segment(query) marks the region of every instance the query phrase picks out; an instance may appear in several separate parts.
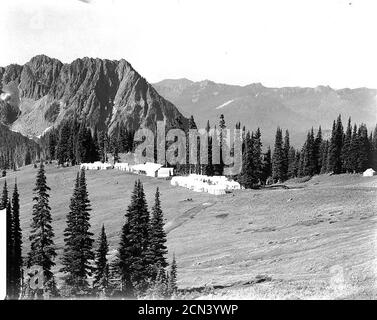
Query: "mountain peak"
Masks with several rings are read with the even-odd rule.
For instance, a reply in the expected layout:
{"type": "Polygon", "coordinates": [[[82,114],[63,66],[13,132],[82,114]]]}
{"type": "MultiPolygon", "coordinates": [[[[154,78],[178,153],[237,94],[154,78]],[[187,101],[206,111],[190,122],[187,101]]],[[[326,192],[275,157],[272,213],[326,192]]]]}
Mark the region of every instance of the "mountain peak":
{"type": "Polygon", "coordinates": [[[148,127],[154,129],[158,120],[166,120],[167,125],[173,127],[180,127],[188,122],[173,104],[161,97],[149,83],[133,69],[130,63],[123,59],[119,60],[113,60],[85,57],[76,59],[72,62],[64,64],[58,60],[44,55],[38,55],[22,66],[9,66],[0,72],[1,82],[5,88],[11,88],[15,90],[8,90],[15,99],[9,99],[12,103],[10,108],[2,103],[0,114],[11,122],[12,128],[26,135],[38,136],[47,128],[58,124],[68,117],[74,117],[85,120],[90,127],[112,131],[121,121],[129,130],[135,130],[141,127],[148,127]],[[7,114],[12,110],[12,118],[7,114]],[[18,116],[14,119],[15,112],[18,116]]]}

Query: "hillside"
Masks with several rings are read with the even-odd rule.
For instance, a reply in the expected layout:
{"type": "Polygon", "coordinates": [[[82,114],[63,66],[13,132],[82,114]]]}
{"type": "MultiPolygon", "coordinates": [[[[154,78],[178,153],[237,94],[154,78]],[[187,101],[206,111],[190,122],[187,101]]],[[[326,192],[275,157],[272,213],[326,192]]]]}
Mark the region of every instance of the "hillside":
{"type": "Polygon", "coordinates": [[[58,124],[64,119],[71,117],[86,119],[86,123],[94,128],[113,130],[119,122],[123,122],[128,129],[134,130],[140,127],[155,128],[156,120],[166,120],[167,126],[176,127],[184,126],[187,121],[173,104],[161,97],[149,83],[133,69],[132,65],[123,59],[118,61],[87,58],[77,59],[71,63],[64,64],[58,60],[50,58],[44,55],[34,57],[23,66],[13,64],[0,69],[0,88],[2,92],[0,107],[0,121],[11,126],[13,130],[29,136],[38,136],[53,126],[58,124]]]}
{"type": "MultiPolygon", "coordinates": [[[[172,187],[168,181],[133,175],[113,170],[103,171],[87,171],[88,190],[93,209],[91,213],[92,230],[97,238],[102,222],[106,226],[112,255],[117,247],[120,229],[124,221],[124,214],[130,200],[133,183],[139,177],[144,184],[148,203],[151,208],[156,187],[160,187],[162,206],[167,223],[169,258],[176,253],[179,270],[178,282],[181,288],[196,288],[200,291],[203,286],[217,287],[212,295],[198,294],[206,297],[272,298],[376,297],[375,275],[377,241],[376,234],[376,211],[377,177],[364,178],[359,175],[316,176],[306,183],[287,182],[291,189],[285,190],[242,190],[223,196],[215,196],[205,193],[197,193],[184,188],[172,187]]],[[[77,168],[57,168],[53,165],[46,165],[47,183],[51,188],[51,207],[58,251],[61,255],[66,215],[77,168]]],[[[21,204],[21,220],[24,237],[24,250],[28,249],[27,234],[31,218],[32,192],[36,171],[32,166],[28,166],[15,173],[10,171],[7,180],[11,191],[16,175],[19,187],[21,204]]],[[[0,186],[5,181],[1,177],[0,186]]]]}
{"type": "Polygon", "coordinates": [[[217,124],[219,115],[223,113],[226,121],[231,127],[239,121],[249,129],[254,130],[260,126],[265,144],[272,144],[277,126],[290,130],[292,143],[301,145],[306,137],[306,133],[313,125],[314,129],[320,125],[324,131],[331,130],[332,120],[341,114],[345,120],[351,115],[353,122],[366,123],[368,127],[374,126],[377,119],[376,98],[377,90],[364,88],[335,90],[327,86],[320,86],[313,88],[290,87],[276,88],[268,88],[259,83],[242,86],[222,84],[207,80],[198,82],[193,82],[187,79],[169,79],[157,83],[153,85],[159,93],[179,107],[186,116],[194,115],[195,120],[200,127],[204,127],[208,119],[213,124],[217,124]]]}

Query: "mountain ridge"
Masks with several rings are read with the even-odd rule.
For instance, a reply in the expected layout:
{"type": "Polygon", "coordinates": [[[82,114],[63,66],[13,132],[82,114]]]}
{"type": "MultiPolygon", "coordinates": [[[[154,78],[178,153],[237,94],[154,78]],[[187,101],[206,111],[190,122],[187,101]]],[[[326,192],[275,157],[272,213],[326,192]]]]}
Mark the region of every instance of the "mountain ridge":
{"type": "Polygon", "coordinates": [[[180,79],[170,79],[167,86],[165,80],[153,84],[157,91],[180,108],[185,116],[194,115],[198,126],[204,127],[208,119],[212,125],[217,124],[220,114],[224,114],[228,127],[232,128],[239,120],[247,129],[254,130],[260,126],[265,145],[273,145],[275,131],[277,126],[290,131],[293,144],[302,144],[305,140],[307,131],[312,127],[317,128],[321,125],[324,132],[328,132],[332,127],[332,121],[341,113],[344,121],[350,116],[353,122],[364,123],[371,127],[377,123],[377,113],[376,102],[377,90],[363,87],[352,89],[348,88],[334,89],[329,86],[321,85],[313,88],[309,87],[291,87],[273,88],[267,87],[260,83],[254,83],[246,85],[230,85],[207,80],[195,82],[185,78],[183,86],[180,79]]]}
{"type": "Polygon", "coordinates": [[[43,55],[38,55],[22,66],[15,63],[0,69],[0,87],[2,94],[0,104],[0,119],[13,130],[29,136],[37,136],[41,134],[48,128],[58,124],[67,117],[75,117],[79,119],[85,119],[87,124],[92,128],[105,129],[110,132],[114,130],[119,123],[123,122],[128,129],[135,130],[141,127],[155,128],[156,121],[161,120],[166,121],[168,127],[181,127],[186,125],[188,121],[172,103],[160,96],[150,83],[143,77],[125,60],[112,60],[86,57],[76,59],[70,63],[63,63],[56,59],[43,55]]]}

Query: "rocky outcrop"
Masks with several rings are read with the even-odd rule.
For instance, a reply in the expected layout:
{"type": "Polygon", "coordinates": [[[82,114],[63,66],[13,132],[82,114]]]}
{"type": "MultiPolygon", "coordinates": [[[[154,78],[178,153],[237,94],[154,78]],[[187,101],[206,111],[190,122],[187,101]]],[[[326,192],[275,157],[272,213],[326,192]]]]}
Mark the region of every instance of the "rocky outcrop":
{"type": "Polygon", "coordinates": [[[168,127],[182,127],[187,125],[187,120],[172,103],[160,96],[157,92],[144,78],[139,75],[127,61],[123,60],[118,61],[88,58],[78,59],[69,64],[63,64],[58,60],[42,55],[33,58],[23,66],[12,65],[0,70],[2,89],[3,93],[9,93],[11,97],[7,103],[17,110],[17,119],[11,119],[12,129],[28,135],[38,136],[47,128],[57,124],[69,117],[75,117],[81,120],[85,119],[90,126],[111,131],[122,121],[128,129],[135,129],[142,127],[155,128],[157,120],[165,120],[168,127]]]}

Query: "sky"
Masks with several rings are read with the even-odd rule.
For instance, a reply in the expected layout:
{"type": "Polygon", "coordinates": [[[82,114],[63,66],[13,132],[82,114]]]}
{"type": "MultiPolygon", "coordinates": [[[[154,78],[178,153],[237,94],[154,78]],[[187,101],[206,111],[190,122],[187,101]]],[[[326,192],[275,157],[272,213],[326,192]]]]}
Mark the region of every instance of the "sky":
{"type": "Polygon", "coordinates": [[[329,85],[334,88],[377,87],[377,1],[373,0],[215,0],[63,0],[0,0],[0,34],[1,38],[0,53],[0,67],[13,63],[24,64],[37,54],[45,54],[66,63],[85,56],[112,59],[126,59],[143,76],[152,83],[165,79],[186,78],[196,81],[208,79],[216,82],[243,85],[258,82],[270,87],[329,85]]]}

